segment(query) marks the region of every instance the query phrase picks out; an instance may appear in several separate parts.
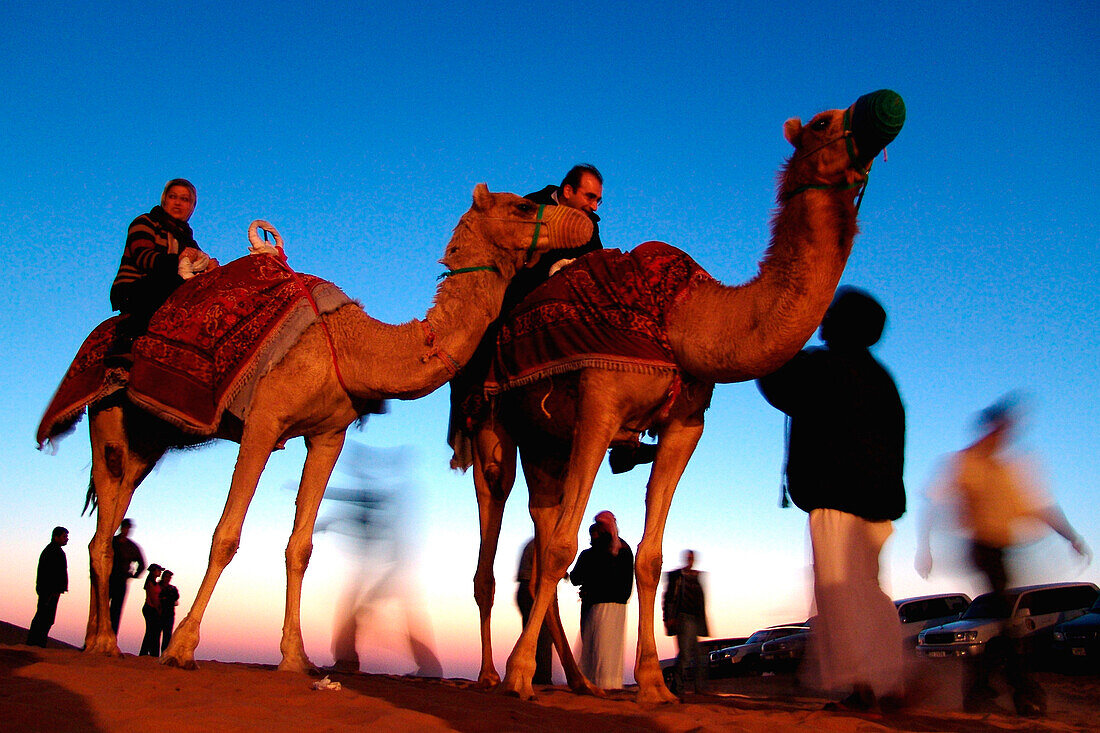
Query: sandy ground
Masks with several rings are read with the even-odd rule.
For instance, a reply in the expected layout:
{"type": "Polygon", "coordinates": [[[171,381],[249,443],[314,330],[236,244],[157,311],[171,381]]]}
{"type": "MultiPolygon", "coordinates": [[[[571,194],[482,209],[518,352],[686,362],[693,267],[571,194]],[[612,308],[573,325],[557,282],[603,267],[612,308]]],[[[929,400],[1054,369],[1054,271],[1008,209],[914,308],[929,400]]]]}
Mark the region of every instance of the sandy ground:
{"type": "Polygon", "coordinates": [[[0,729],[7,731],[297,731],[547,731],[577,733],[584,731],[767,731],[809,729],[824,731],[992,731],[1015,730],[1075,731],[1100,729],[1100,675],[1037,674],[1049,695],[1049,712],[1043,720],[1021,719],[1010,713],[1007,695],[1000,700],[1004,712],[975,715],[958,712],[958,677],[944,665],[914,670],[924,690],[920,702],[896,715],[835,713],[822,710],[824,700],[801,689],[792,674],[713,681],[713,694],[691,695],[680,705],[638,705],[630,688],[601,698],[577,695],[562,687],[537,688],[538,698],[530,703],[476,688],[472,681],[363,674],[331,674],[342,690],[311,690],[315,677],[279,672],[265,665],[203,662],[197,672],[165,667],[148,657],[91,655],[52,644],[46,649],[23,646],[16,629],[0,629],[0,729]]]}

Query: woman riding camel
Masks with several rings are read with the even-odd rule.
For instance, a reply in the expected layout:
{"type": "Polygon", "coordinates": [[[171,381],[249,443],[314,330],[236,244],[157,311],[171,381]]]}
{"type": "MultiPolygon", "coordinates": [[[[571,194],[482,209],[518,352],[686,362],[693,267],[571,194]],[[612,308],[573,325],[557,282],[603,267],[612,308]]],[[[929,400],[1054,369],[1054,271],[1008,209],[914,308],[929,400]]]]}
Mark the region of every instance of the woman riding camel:
{"type": "Polygon", "coordinates": [[[199,248],[187,223],[196,206],[197,192],[193,184],[184,178],[169,180],[163,191],[160,204],[147,213],[136,218],[130,225],[118,272],[111,287],[110,298],[112,308],[125,316],[118,324],[115,341],[109,354],[122,365],[129,365],[132,342],[145,333],[152,315],[184,280],[217,267],[218,263],[199,248]]]}

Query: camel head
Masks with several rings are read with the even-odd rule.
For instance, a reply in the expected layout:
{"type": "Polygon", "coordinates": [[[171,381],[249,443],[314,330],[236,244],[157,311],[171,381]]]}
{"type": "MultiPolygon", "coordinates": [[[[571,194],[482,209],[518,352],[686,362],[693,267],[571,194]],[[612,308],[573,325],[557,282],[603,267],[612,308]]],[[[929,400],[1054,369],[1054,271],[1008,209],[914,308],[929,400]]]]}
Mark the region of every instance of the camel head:
{"type": "Polygon", "coordinates": [[[441,261],[451,273],[467,268],[494,269],[509,279],[521,268],[533,265],[547,250],[579,247],[589,242],[594,226],[586,213],[564,206],[542,206],[512,193],[492,193],[483,182],[474,188],[472,207],[461,219],[441,261]]]}
{"type": "Polygon", "coordinates": [[[784,125],[784,135],[796,150],[782,173],[780,192],[781,201],[809,189],[854,189],[865,183],[872,160],[899,133],[905,118],[905,106],[901,96],[890,90],[880,90],[862,96],[846,110],[835,109],[819,113],[804,126],[799,118],[790,118],[784,125]]]}

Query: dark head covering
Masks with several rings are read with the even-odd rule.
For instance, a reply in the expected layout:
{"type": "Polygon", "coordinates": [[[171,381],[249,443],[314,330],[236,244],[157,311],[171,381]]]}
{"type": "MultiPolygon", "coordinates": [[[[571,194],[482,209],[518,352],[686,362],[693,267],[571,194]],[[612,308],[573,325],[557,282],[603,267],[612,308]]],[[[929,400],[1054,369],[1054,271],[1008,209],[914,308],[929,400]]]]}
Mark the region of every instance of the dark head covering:
{"type": "Polygon", "coordinates": [[[821,339],[830,346],[867,348],[879,341],[885,325],[886,317],[884,309],[874,298],[864,291],[848,286],[839,289],[821,324],[821,339]]]}

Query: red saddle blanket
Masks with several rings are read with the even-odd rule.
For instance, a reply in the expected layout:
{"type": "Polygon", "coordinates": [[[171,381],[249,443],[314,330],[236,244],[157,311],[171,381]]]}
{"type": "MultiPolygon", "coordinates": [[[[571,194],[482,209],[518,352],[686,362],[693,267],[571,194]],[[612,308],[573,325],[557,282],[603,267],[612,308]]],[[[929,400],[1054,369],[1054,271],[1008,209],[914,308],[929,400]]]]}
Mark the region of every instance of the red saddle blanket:
{"type": "Polygon", "coordinates": [[[506,317],[499,332],[493,366],[484,389],[489,394],[528,384],[552,375],[592,367],[627,371],[678,370],[666,336],[665,317],[675,303],[699,282],[713,279],[691,258],[681,250],[661,242],[647,242],[626,253],[615,249],[601,250],[584,255],[542,284],[506,317]]]}
{"type": "Polygon", "coordinates": [[[128,377],[104,366],[104,359],[121,316],[112,317],[95,328],[80,348],[40,423],[37,438],[40,445],[71,430],[89,404],[123,388],[129,400],[186,432],[201,436],[214,436],[226,410],[243,420],[256,381],[280,360],[316,317],[353,302],[338,287],[315,276],[294,273],[286,264],[272,255],[249,255],[183,283],[151,319],[147,334],[134,342],[134,361],[128,377]]]}

